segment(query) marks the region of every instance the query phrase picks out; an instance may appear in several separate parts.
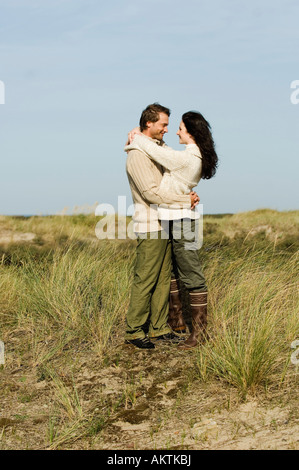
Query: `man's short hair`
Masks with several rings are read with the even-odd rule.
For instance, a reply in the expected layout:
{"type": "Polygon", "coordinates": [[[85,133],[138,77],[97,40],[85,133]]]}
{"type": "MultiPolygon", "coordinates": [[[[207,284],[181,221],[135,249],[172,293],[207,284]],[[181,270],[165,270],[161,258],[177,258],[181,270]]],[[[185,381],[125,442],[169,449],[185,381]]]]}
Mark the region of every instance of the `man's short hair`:
{"type": "Polygon", "coordinates": [[[163,106],[158,103],[154,103],[149,105],[143,111],[141,115],[139,124],[141,132],[145,130],[147,127],[146,123],[149,122],[157,122],[159,119],[159,113],[164,113],[168,116],[170,116],[170,109],[167,108],[163,106]]]}

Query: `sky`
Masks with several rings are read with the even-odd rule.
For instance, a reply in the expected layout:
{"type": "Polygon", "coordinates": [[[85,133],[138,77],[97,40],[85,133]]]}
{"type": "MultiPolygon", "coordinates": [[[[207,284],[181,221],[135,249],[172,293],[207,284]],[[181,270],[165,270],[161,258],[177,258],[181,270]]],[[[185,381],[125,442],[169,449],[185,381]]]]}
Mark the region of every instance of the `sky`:
{"type": "Polygon", "coordinates": [[[128,131],[138,125],[141,112],[150,103],[157,102],[171,109],[169,131],[165,139],[166,143],[177,150],[183,149],[175,135],[183,113],[190,110],[200,111],[211,125],[219,161],[217,173],[211,180],[201,180],[196,188],[205,213],[234,213],[264,208],[283,210],[298,210],[299,130],[299,30],[298,25],[299,5],[297,0],[189,0],[113,1],[80,0],[0,0],[0,99],[4,94],[5,103],[0,105],[0,156],[1,160],[0,215],[47,215],[63,211],[75,212],[88,205],[109,204],[118,212],[118,196],[125,197],[127,208],[133,203],[125,170],[126,154],[123,149],[128,131]]]}

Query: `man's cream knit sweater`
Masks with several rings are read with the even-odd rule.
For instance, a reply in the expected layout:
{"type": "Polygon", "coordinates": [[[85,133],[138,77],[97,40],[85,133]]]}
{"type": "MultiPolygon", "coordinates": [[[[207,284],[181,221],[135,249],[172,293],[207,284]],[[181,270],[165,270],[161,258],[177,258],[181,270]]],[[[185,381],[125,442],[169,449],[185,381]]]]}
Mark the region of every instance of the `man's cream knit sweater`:
{"type": "MultiPolygon", "coordinates": [[[[158,205],[169,205],[178,209],[191,207],[191,200],[189,194],[176,194],[160,187],[163,175],[163,168],[158,164],[149,159],[143,151],[135,147],[131,149],[127,149],[128,153],[126,165],[126,169],[134,204],[134,231],[142,233],[147,232],[158,231],[162,229],[158,217],[158,205]]],[[[160,145],[162,144],[159,141],[153,140],[147,137],[143,137],[160,145]]]]}

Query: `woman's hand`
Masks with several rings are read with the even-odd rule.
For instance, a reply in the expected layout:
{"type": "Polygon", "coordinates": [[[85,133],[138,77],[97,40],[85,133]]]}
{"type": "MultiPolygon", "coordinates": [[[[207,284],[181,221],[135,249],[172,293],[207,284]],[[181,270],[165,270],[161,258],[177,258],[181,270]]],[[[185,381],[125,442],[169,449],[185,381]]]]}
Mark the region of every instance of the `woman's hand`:
{"type": "Polygon", "coordinates": [[[139,127],[136,127],[128,133],[128,143],[130,144],[133,140],[135,135],[141,135],[141,132],[139,127]]]}
{"type": "Polygon", "coordinates": [[[192,191],[189,193],[191,200],[191,209],[194,209],[197,204],[199,203],[200,199],[196,192],[192,191]]]}

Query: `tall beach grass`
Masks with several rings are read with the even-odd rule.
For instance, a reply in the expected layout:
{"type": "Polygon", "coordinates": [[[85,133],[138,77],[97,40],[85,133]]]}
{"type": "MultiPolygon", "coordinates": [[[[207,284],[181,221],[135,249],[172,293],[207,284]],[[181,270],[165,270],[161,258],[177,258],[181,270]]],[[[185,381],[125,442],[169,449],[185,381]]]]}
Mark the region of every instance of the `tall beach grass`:
{"type": "Polygon", "coordinates": [[[210,340],[198,349],[195,362],[198,376],[205,381],[212,377],[221,379],[237,388],[244,398],[249,391],[253,392],[260,386],[279,385],[284,379],[290,362],[291,342],[299,336],[299,301],[298,288],[299,273],[298,252],[283,254],[274,250],[271,243],[261,249],[252,249],[240,251],[237,258],[225,262],[221,261],[221,254],[215,257],[207,270],[210,278],[209,287],[210,294],[209,311],[209,320],[210,340]]]}
{"type": "MultiPolygon", "coordinates": [[[[57,408],[49,423],[48,438],[50,448],[56,448],[104,425],[107,411],[107,404],[95,416],[83,406],[74,384],[66,386],[54,366],[61,363],[72,376],[74,357],[83,350],[94,354],[102,365],[116,345],[123,344],[126,312],[128,307],[135,255],[135,240],[98,240],[95,235],[97,219],[93,216],[78,215],[24,218],[0,217],[0,338],[6,345],[6,370],[14,369],[16,363],[24,363],[50,378],[55,392],[57,408]],[[1,230],[17,232],[32,232],[37,236],[29,243],[17,243],[1,244],[1,230]]],[[[192,377],[207,384],[219,381],[237,390],[243,398],[262,389],[268,391],[292,385],[296,372],[295,366],[290,363],[291,343],[299,337],[299,268],[298,257],[299,211],[280,213],[276,211],[259,210],[252,213],[212,216],[204,216],[204,241],[200,254],[209,289],[208,329],[210,337],[209,341],[190,352],[178,352],[174,346],[173,355],[189,354],[192,377]]],[[[186,381],[190,376],[190,369],[186,374],[186,381]]]]}

